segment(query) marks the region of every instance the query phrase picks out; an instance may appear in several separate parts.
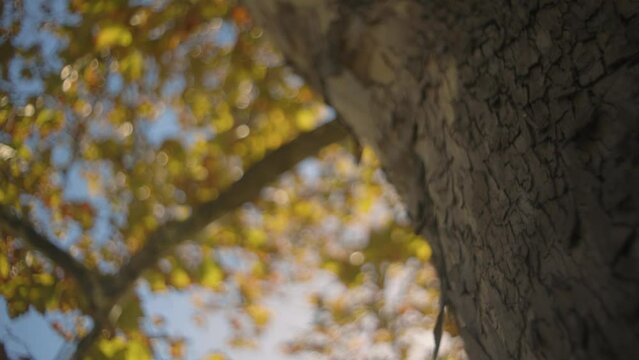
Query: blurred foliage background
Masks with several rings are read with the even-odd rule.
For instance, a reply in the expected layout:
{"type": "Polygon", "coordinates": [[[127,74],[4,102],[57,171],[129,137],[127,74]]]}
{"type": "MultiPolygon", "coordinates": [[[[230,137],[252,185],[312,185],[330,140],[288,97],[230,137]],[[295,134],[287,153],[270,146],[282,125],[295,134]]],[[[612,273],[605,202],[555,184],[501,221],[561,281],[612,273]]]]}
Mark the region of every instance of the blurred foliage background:
{"type": "MultiPolygon", "coordinates": [[[[426,241],[412,234],[399,201],[387,184],[370,149],[354,157],[348,140],[330,145],[259,190],[259,195],[238,208],[227,208],[223,216],[177,242],[179,246],[157,254],[152,266],[145,268],[132,290],[122,291],[108,307],[108,320],[100,319],[100,309],[67,266],[27,241],[16,219],[76,260],[88,274],[96,274],[103,282],[121,275],[121,269],[152,240],[157,230],[193,216],[201,204],[214,201],[267,154],[302,134],[334,121],[334,114],[305,85],[270,44],[242,6],[226,0],[43,0],[3,1],[0,18],[0,199],[4,216],[0,239],[0,293],[6,302],[10,318],[16,319],[30,309],[59,316],[48,318],[50,326],[69,344],[61,350],[52,349],[51,358],[73,356],[77,344],[91,335],[84,356],[93,359],[187,358],[190,335],[174,336],[163,331],[164,318],[146,315],[139,292],[161,293],[200,290],[209,295],[192,297],[198,312],[221,312],[227,317],[232,336],[225,340],[229,347],[258,347],[260,335],[269,329],[271,311],[263,300],[285,283],[309,281],[321,273],[330,273],[335,286],[307,294],[316,312],[304,333],[292,333],[281,350],[289,356],[339,359],[424,358],[423,342],[429,345],[438,308],[437,280],[429,261],[431,251],[426,241]]],[[[446,345],[439,356],[451,359],[466,358],[452,319],[446,322],[446,345]]],[[[224,348],[209,354],[207,359],[230,359],[224,348]]],[[[30,356],[4,347],[10,357],[30,356]]]]}

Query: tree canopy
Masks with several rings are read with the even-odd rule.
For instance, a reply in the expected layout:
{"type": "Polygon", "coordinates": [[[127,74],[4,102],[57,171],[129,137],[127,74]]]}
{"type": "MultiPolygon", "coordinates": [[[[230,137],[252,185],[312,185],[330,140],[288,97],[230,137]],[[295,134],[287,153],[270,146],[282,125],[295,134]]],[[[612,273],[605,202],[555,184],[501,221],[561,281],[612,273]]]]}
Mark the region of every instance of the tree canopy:
{"type": "MultiPolygon", "coordinates": [[[[283,282],[308,280],[321,271],[330,271],[343,286],[338,294],[317,293],[310,297],[316,309],[315,321],[305,334],[291,334],[287,352],[311,352],[333,358],[373,356],[409,357],[413,351],[411,337],[432,330],[437,314],[437,281],[429,261],[431,251],[427,241],[414,235],[371,150],[358,151],[340,121],[287,65],[243,7],[231,1],[61,0],[5,1],[2,8],[0,46],[0,292],[13,319],[34,308],[41,313],[59,313],[74,321],[49,323],[70,344],[60,356],[126,359],[156,358],[164,345],[172,358],[184,358],[188,345],[183,338],[162,334],[162,318],[150,318],[144,312],[139,293],[142,286],[155,293],[201,289],[214,296],[195,304],[200,311],[224,311],[234,332],[228,346],[252,346],[268,325],[270,313],[262,301],[283,282]]],[[[460,341],[455,339],[442,356],[463,357],[460,341]]],[[[224,349],[210,354],[208,359],[226,359],[224,349]]],[[[444,328],[453,337],[457,334],[452,320],[444,328]]],[[[30,354],[9,352],[9,356],[22,357],[30,354]]]]}

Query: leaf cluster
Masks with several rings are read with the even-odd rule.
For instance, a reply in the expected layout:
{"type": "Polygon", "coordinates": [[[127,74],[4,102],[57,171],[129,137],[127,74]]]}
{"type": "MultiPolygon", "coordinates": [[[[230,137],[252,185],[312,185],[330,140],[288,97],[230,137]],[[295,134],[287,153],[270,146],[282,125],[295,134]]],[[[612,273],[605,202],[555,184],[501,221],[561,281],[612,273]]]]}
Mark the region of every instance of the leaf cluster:
{"type": "MultiPolygon", "coordinates": [[[[71,327],[51,324],[72,346],[75,358],[107,359],[149,359],[167,346],[171,358],[184,358],[188,347],[184,338],[167,335],[163,319],[147,316],[139,291],[144,287],[154,293],[201,290],[214,295],[193,302],[200,311],[225,311],[233,333],[229,345],[252,346],[257,336],[268,328],[271,312],[262,302],[280,283],[310,279],[321,269],[331,271],[344,286],[337,297],[313,296],[319,317],[311,331],[327,340],[356,329],[369,314],[377,319],[373,339],[393,344],[412,327],[428,327],[434,310],[428,300],[436,295],[434,276],[428,264],[430,247],[408,229],[399,202],[385,183],[373,154],[367,149],[359,166],[341,145],[325,146],[346,139],[347,132],[287,65],[241,5],[223,0],[156,1],[88,0],[5,2],[6,19],[0,44],[2,61],[0,96],[0,289],[13,319],[32,308],[42,313],[61,313],[76,319],[71,327]],[[397,309],[389,310],[384,295],[395,274],[410,272],[410,293],[397,309]],[[399,313],[419,318],[404,323],[399,313]],[[317,159],[298,162],[313,154],[317,159]]],[[[327,343],[319,347],[306,341],[293,341],[289,350],[330,352],[327,343]]],[[[223,351],[211,353],[208,359],[225,359],[223,351]]]]}

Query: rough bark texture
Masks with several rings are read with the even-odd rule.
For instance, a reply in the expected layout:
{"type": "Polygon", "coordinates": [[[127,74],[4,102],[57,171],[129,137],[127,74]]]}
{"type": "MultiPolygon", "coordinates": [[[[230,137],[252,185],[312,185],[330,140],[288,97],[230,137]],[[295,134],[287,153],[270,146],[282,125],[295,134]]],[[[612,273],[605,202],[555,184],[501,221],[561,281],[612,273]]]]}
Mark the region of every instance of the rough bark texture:
{"type": "Polygon", "coordinates": [[[375,148],[390,179],[403,197],[417,229],[433,243],[438,270],[461,327],[468,354],[475,359],[634,359],[639,341],[639,3],[631,0],[535,1],[476,1],[403,0],[373,1],[253,0],[245,2],[294,66],[333,105],[360,138],[375,148]]]}

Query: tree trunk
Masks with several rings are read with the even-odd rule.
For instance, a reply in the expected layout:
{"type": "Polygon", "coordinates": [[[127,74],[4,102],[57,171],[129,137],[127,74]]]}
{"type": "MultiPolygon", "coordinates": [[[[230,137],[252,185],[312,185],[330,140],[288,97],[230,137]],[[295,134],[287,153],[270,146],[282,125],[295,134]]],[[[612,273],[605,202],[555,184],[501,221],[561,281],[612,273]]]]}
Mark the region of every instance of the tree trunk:
{"type": "Polygon", "coordinates": [[[375,149],[390,180],[404,200],[416,228],[432,242],[443,289],[456,315],[471,359],[629,359],[635,357],[639,341],[639,5],[631,0],[555,1],[341,0],[254,0],[245,2],[294,67],[333,105],[358,136],[375,149]]]}

